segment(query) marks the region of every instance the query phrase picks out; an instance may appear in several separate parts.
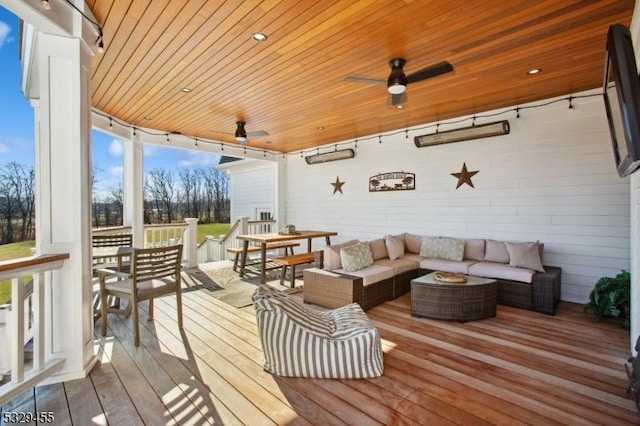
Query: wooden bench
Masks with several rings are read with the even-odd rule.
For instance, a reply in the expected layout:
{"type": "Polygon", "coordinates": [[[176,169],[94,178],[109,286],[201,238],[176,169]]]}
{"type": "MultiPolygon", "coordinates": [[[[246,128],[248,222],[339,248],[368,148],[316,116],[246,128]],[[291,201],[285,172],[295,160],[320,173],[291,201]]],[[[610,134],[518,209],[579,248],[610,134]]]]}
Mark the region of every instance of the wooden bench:
{"type": "Polygon", "coordinates": [[[280,284],[284,286],[284,281],[286,273],[287,267],[291,267],[291,288],[293,288],[295,283],[295,269],[297,265],[307,264],[315,262],[315,256],[313,252],[304,253],[291,255],[287,256],[277,257],[272,260],[272,262],[282,266],[281,278],[280,279],[280,284]]]}
{"type": "MultiPolygon", "coordinates": [[[[267,245],[267,251],[269,251],[281,249],[285,249],[285,254],[294,255],[293,248],[297,247],[301,244],[294,242],[283,242],[281,243],[275,243],[267,245]]],[[[236,247],[229,247],[226,252],[230,253],[235,254],[233,268],[233,270],[237,272],[238,263],[240,256],[243,252],[243,247],[234,248],[236,247]]],[[[247,250],[247,254],[252,253],[258,253],[262,250],[260,246],[249,246],[247,250]]]]}

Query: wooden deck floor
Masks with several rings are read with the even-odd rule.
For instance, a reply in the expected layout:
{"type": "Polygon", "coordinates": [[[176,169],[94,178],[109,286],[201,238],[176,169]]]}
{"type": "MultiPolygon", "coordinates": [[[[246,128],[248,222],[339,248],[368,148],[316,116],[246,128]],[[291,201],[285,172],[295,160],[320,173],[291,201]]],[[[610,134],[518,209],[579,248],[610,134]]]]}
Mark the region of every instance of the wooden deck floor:
{"type": "Polygon", "coordinates": [[[219,301],[203,290],[184,292],[184,330],[177,329],[174,297],[156,300],[156,321],[142,320],[140,348],[133,347],[132,321],[110,313],[108,337],[102,338],[96,323],[96,349],[101,360],[86,379],[37,388],[2,408],[6,411],[54,411],[56,424],[90,425],[239,424],[259,425],[268,424],[471,424],[573,424],[639,424],[640,418],[627,391],[623,365],[628,355],[628,334],[612,323],[597,323],[577,305],[562,303],[555,317],[499,306],[496,318],[464,324],[413,318],[409,315],[409,294],[368,311],[383,339],[385,355],[385,374],[373,380],[321,380],[273,377],[261,370],[262,355],[252,307],[238,309],[219,301]]]}

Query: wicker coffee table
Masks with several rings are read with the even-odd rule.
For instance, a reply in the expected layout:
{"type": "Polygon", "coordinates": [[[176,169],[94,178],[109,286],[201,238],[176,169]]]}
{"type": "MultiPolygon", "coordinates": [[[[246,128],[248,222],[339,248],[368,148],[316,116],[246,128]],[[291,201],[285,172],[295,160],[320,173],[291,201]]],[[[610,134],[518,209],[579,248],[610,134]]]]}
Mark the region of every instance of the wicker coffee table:
{"type": "Polygon", "coordinates": [[[497,294],[497,285],[495,280],[469,276],[466,283],[449,283],[436,280],[435,276],[436,272],[431,273],[411,280],[411,312],[412,316],[437,319],[454,320],[462,322],[492,317],[496,316],[497,294]]]}

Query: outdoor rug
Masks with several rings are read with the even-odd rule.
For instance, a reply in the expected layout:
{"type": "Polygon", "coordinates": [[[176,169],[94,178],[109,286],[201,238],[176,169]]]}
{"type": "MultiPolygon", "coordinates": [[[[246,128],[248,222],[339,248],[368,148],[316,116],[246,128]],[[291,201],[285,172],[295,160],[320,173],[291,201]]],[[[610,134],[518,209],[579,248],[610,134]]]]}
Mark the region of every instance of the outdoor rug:
{"type": "MultiPolygon", "coordinates": [[[[240,308],[252,305],[252,296],[254,292],[259,285],[260,279],[257,274],[249,274],[240,279],[238,272],[234,272],[231,266],[225,266],[212,269],[191,268],[183,270],[183,281],[186,287],[182,292],[196,291],[205,291],[213,297],[235,307],[240,308]]],[[[267,273],[267,284],[285,293],[290,294],[296,293],[302,291],[303,282],[301,277],[296,279],[296,288],[289,288],[289,282],[285,282],[285,285],[280,285],[279,271],[271,271],[267,273]]]]}

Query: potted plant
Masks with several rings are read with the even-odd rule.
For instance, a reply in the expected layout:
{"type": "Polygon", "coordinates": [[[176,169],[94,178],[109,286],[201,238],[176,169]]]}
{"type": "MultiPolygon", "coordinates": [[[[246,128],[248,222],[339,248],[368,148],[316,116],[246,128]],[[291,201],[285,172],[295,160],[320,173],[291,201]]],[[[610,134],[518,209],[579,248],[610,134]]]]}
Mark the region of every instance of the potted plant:
{"type": "Polygon", "coordinates": [[[628,330],[630,326],[630,273],[623,270],[614,277],[604,277],[600,278],[591,292],[589,298],[590,300],[585,307],[586,311],[594,313],[599,317],[611,317],[623,319],[623,327],[628,330]]]}

